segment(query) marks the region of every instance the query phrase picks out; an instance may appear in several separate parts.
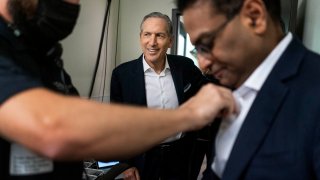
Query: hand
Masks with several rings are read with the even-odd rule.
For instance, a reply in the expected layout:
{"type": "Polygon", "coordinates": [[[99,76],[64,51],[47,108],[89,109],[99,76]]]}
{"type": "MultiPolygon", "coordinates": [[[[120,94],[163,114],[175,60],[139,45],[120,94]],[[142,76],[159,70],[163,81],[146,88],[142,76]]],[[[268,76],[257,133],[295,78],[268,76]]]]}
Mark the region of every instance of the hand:
{"type": "Polygon", "coordinates": [[[128,169],[122,173],[124,176],[124,178],[122,179],[127,180],[140,180],[140,178],[139,173],[137,168],[133,167],[128,169]]]}
{"type": "Polygon", "coordinates": [[[191,120],[195,129],[200,128],[208,124],[212,121],[217,117],[225,117],[236,113],[236,103],[230,90],[221,86],[210,84],[208,84],[201,88],[201,89],[195,96],[190,99],[179,108],[184,109],[191,113],[191,120]]]}

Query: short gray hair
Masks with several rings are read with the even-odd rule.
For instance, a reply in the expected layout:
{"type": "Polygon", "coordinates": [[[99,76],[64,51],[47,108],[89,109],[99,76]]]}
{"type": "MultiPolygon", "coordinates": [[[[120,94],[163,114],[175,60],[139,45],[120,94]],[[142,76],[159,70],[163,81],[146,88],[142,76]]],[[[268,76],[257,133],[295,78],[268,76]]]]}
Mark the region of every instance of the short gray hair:
{"type": "Polygon", "coordinates": [[[173,26],[171,21],[169,17],[166,15],[162,13],[158,12],[154,12],[150,13],[145,16],[144,17],[140,25],[140,34],[143,31],[142,26],[145,21],[149,18],[160,18],[165,20],[167,24],[167,33],[171,36],[173,36],[173,26]]]}

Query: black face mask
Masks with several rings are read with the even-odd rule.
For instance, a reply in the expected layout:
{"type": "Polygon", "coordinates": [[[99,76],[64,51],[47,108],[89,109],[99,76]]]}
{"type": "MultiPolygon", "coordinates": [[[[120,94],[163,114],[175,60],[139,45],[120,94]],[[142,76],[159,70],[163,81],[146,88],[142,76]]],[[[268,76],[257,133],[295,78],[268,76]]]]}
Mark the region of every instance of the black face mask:
{"type": "Polygon", "coordinates": [[[39,0],[38,8],[35,15],[30,19],[20,20],[18,24],[15,24],[16,26],[21,32],[22,37],[29,43],[34,46],[38,48],[46,50],[50,48],[59,41],[63,39],[69,35],[73,30],[77,20],[79,14],[80,6],[64,2],[63,0],[39,0]]]}

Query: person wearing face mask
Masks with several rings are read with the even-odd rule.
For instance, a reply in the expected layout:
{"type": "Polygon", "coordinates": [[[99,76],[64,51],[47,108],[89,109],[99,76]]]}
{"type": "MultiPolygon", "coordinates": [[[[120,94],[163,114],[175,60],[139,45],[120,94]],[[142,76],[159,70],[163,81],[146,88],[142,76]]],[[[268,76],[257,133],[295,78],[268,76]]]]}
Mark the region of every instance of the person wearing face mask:
{"type": "MultiPolygon", "coordinates": [[[[42,80],[51,89],[68,94],[78,95],[78,93],[74,86],[72,85],[70,77],[63,68],[63,61],[61,60],[62,50],[61,44],[58,42],[68,36],[72,31],[76,23],[80,8],[80,6],[76,4],[65,3],[64,1],[48,0],[44,1],[40,0],[36,10],[34,6],[30,11],[34,11],[35,15],[32,17],[29,15],[24,16],[24,10],[19,1],[13,0],[8,5],[8,10],[13,16],[14,24],[8,24],[13,30],[16,36],[27,44],[32,56],[36,57],[37,62],[36,62],[40,69],[40,72],[43,76],[42,80]]],[[[21,58],[17,58],[28,69],[34,69],[34,65],[26,61],[21,58]]],[[[29,8],[32,8],[30,3],[29,8]]],[[[18,52],[14,54],[21,54],[18,52]]]]}
{"type": "Polygon", "coordinates": [[[230,91],[213,85],[206,85],[196,96],[176,110],[158,110],[111,104],[103,104],[87,100],[74,96],[78,94],[71,82],[70,78],[63,68],[61,57],[63,47],[57,42],[70,34],[76,22],[79,11],[79,0],[1,0],[0,5],[0,120],[0,180],[77,179],[82,179],[82,160],[90,158],[108,160],[125,158],[141,152],[150,147],[179,132],[199,129],[211,122],[216,115],[227,115],[234,111],[234,102],[230,91]],[[216,96],[215,100],[207,100],[212,96],[216,96]],[[222,111],[227,113],[221,114],[222,111]]]}

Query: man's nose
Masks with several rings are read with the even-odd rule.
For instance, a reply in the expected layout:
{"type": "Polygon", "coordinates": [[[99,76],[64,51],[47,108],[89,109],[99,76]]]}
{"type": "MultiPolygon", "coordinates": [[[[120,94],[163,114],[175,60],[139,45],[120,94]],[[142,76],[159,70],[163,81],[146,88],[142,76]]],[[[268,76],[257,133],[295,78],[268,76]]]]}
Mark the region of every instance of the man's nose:
{"type": "Polygon", "coordinates": [[[197,55],[198,62],[199,64],[199,68],[200,68],[202,72],[206,73],[206,72],[210,71],[211,67],[212,63],[213,65],[213,60],[206,58],[200,55],[197,55]]]}
{"type": "Polygon", "coordinates": [[[153,45],[157,45],[157,37],[154,35],[152,35],[150,39],[150,44],[153,45]]]}

